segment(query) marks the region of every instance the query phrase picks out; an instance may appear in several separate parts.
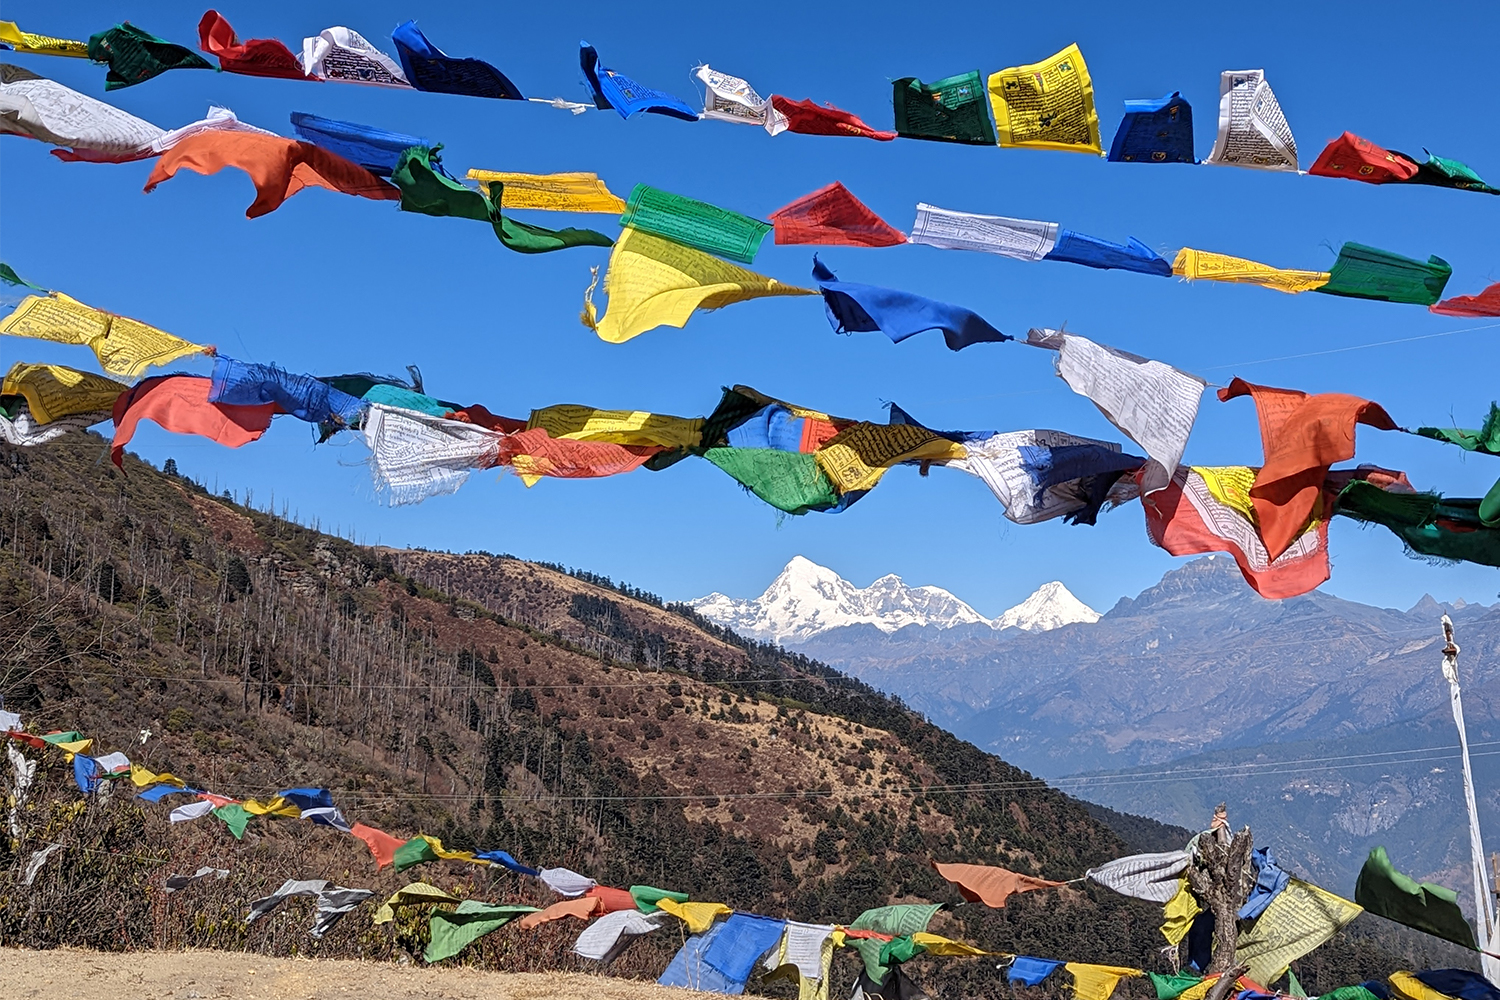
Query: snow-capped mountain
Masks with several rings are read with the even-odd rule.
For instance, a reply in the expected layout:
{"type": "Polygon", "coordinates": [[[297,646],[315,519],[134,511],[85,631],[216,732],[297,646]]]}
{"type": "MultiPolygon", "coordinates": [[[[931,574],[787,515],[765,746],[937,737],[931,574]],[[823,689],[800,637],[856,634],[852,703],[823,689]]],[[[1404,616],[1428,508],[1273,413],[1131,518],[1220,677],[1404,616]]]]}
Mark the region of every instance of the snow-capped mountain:
{"type": "Polygon", "coordinates": [[[868,624],[888,634],[911,624],[944,629],[959,625],[982,624],[997,629],[1012,628],[1039,632],[1069,623],[1098,621],[1099,614],[1075,598],[1060,582],[1048,583],[1023,602],[991,621],[950,593],[935,586],[909,587],[895,574],[884,576],[865,588],[857,588],[834,572],[799,555],[793,558],[759,598],[741,601],[716,593],[689,602],[690,606],[710,620],[749,637],[780,643],[795,643],[829,630],[851,625],[868,624]]]}

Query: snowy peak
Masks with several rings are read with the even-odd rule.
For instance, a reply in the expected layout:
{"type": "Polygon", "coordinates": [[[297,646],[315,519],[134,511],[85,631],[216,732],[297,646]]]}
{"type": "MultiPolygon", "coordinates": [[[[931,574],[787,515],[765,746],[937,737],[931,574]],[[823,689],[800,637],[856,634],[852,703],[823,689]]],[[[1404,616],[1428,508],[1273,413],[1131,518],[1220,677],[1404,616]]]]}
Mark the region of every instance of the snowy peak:
{"type": "Polygon", "coordinates": [[[893,573],[859,589],[830,570],[800,556],[794,557],[759,598],[743,601],[717,593],[689,602],[691,607],[714,622],[756,639],[792,644],[838,627],[867,624],[889,634],[910,625],[943,629],[968,624],[1041,631],[1076,622],[1096,622],[1100,615],[1078,600],[1059,582],[1048,583],[1022,603],[991,622],[951,593],[934,586],[909,587],[893,573]]]}

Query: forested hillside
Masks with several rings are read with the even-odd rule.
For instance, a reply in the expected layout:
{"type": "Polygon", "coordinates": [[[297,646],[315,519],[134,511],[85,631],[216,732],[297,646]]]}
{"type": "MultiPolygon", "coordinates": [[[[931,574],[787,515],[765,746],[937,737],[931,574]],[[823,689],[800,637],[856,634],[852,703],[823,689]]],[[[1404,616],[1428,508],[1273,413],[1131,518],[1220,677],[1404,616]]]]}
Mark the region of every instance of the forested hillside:
{"type": "MultiPolygon", "coordinates": [[[[485,554],[455,555],[365,548],[206,491],[127,456],[123,473],[100,461],[101,439],[75,433],[39,449],[0,448],[0,693],[32,730],[77,729],[142,764],[227,796],[264,796],[288,785],[327,785],[347,815],[402,837],[425,831],[455,848],[505,849],[530,864],[572,867],[610,885],[655,884],[751,910],[801,919],[847,921],[865,908],[895,901],[962,901],[928,861],[989,863],[1061,880],[1133,848],[1080,804],[925,721],[896,701],[808,659],[744,641],[650,595],[591,575],[485,554]]],[[[0,842],[0,943],[42,946],[73,942],[107,948],[184,944],[391,958],[420,948],[421,926],[373,927],[357,913],[317,944],[306,939],[304,917],[286,911],[244,929],[244,904],[291,876],[389,891],[418,877],[487,898],[545,904],[545,889],[497,869],[434,865],[401,874],[377,870],[360,841],[311,824],[258,819],[238,842],[216,820],[168,826],[165,807],[131,801],[124,787],[83,807],[60,755],[46,757],[16,845],[0,842]],[[231,878],[166,898],[157,890],[167,872],[191,872],[202,863],[230,869],[231,878]],[[30,888],[14,876],[43,843],[69,848],[30,888]]],[[[932,928],[995,949],[1158,969],[1160,909],[1083,884],[1014,898],[1003,911],[957,905],[932,928]]],[[[1359,925],[1298,967],[1312,990],[1431,962],[1427,953],[1392,954],[1357,939],[1359,925]]],[[[462,959],[505,968],[572,967],[572,927],[553,925],[538,932],[499,932],[462,959]]],[[[926,985],[976,996],[1009,992],[986,960],[931,960],[912,970],[926,985]]],[[[677,942],[662,933],[633,951],[617,972],[655,975],[677,942]]],[[[1117,825],[1148,848],[1161,849],[1159,824],[1117,825]]],[[[1423,943],[1382,939],[1400,951],[1423,943]]]]}

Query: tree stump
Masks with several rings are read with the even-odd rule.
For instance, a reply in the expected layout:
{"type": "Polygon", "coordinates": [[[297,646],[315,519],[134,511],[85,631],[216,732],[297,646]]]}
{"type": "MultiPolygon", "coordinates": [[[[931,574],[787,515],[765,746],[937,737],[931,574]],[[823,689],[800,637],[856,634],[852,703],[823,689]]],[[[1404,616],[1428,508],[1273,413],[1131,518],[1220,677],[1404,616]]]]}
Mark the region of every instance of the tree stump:
{"type": "MultiPolygon", "coordinates": [[[[1252,886],[1249,862],[1253,841],[1249,826],[1245,827],[1231,838],[1228,832],[1225,809],[1222,803],[1216,813],[1213,829],[1199,836],[1197,855],[1190,863],[1186,873],[1189,888],[1202,907],[1213,915],[1215,922],[1213,952],[1206,974],[1227,973],[1235,966],[1235,950],[1238,933],[1238,911],[1243,905],[1252,886]]],[[[1212,989],[1205,1000],[1217,1000],[1212,989]]]]}

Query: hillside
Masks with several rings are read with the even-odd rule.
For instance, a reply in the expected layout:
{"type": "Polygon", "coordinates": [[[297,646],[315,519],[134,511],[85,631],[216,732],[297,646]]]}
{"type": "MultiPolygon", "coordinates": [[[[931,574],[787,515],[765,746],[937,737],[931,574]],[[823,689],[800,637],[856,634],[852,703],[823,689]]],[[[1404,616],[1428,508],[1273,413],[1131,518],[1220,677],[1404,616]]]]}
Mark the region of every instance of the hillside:
{"type": "MultiPolygon", "coordinates": [[[[123,474],[98,461],[100,439],[76,433],[37,450],[0,449],[0,694],[36,730],[76,728],[143,764],[228,795],[265,795],[287,785],[328,785],[349,817],[404,836],[421,829],[457,848],[504,848],[524,860],[587,872],[605,884],[653,883],[756,911],[812,920],[846,920],[869,906],[916,899],[960,901],[926,862],[959,859],[1067,879],[1130,847],[1077,802],[927,722],[898,702],[811,660],[747,641],[622,584],[504,557],[367,549],[217,496],[127,456],[123,474]]],[[[324,878],[385,893],[420,876],[485,898],[545,904],[543,889],[501,871],[433,865],[404,874],[377,872],[361,844],[321,826],[257,820],[239,843],[214,821],[168,826],[164,809],[112,795],[78,811],[69,770],[49,754],[27,809],[20,846],[0,845],[0,865],[14,874],[39,841],[65,844],[70,862],[46,868],[34,887],[0,883],[0,943],[118,948],[197,946],[393,959],[419,948],[421,928],[398,921],[394,935],[354,916],[315,946],[305,936],[305,912],[291,906],[247,929],[239,922],[245,903],[288,878],[324,878]],[[165,871],[191,871],[202,863],[231,869],[227,882],[169,898],[154,890],[165,871]]],[[[933,928],[993,948],[1155,968],[1159,910],[1087,885],[1014,899],[1003,911],[958,906],[933,928]]],[[[513,971],[579,967],[567,950],[574,929],[557,925],[526,936],[500,934],[465,960],[513,971]]],[[[1346,982],[1420,959],[1341,939],[1308,963],[1309,987],[1346,982]]],[[[1007,993],[987,963],[924,963],[922,981],[975,995],[1007,993]]],[[[658,934],[628,954],[615,972],[655,975],[674,945],[658,934]]]]}

